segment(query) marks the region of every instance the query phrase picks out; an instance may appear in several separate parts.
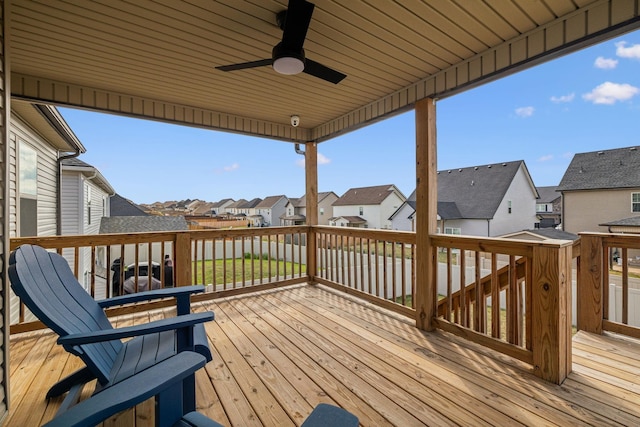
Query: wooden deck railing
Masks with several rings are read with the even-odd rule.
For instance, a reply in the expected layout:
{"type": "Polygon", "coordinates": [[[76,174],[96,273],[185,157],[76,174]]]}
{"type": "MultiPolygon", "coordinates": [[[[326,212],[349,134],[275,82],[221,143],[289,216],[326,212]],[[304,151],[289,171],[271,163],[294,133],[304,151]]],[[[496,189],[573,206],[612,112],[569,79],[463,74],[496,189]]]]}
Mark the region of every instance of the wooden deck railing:
{"type": "MultiPolygon", "coordinates": [[[[252,229],[187,231],[75,236],[63,236],[16,238],[11,239],[11,251],[23,244],[36,244],[56,251],[66,258],[79,281],[93,298],[100,299],[141,289],[142,284],[152,282],[156,286],[184,286],[194,284],[206,284],[206,298],[242,293],[307,281],[306,264],[306,239],[307,227],[269,227],[252,229]],[[171,259],[171,268],[165,264],[165,255],[171,259]],[[149,263],[153,278],[149,278],[149,263]]],[[[16,296],[12,296],[10,300],[11,326],[12,333],[42,327],[25,308],[16,296]]],[[[164,305],[156,303],[152,306],[143,304],[111,311],[110,315],[146,310],[164,305]]]]}
{"type": "Polygon", "coordinates": [[[640,338],[640,235],[632,234],[581,233],[579,252],[575,253],[578,261],[579,277],[577,292],[578,329],[600,334],[605,330],[640,338]]]}
{"type": "Polygon", "coordinates": [[[433,280],[437,283],[437,317],[434,321],[439,328],[466,338],[531,364],[538,375],[550,381],[561,382],[570,370],[571,304],[571,242],[546,243],[487,238],[435,235],[431,239],[436,257],[432,261],[433,280]]]}
{"type": "MultiPolygon", "coordinates": [[[[316,226],[294,226],[241,229],[30,238],[11,239],[12,250],[23,243],[32,243],[56,250],[66,256],[80,281],[94,298],[104,298],[123,290],[122,278],[139,282],[138,270],[134,268],[132,278],[119,271],[120,287],[112,287],[115,274],[111,268],[114,260],[122,257],[124,266],[157,262],[162,286],[169,280],[178,286],[199,283],[207,285],[207,298],[257,291],[302,282],[321,283],[354,295],[412,318],[418,316],[414,307],[415,295],[428,289],[416,289],[416,262],[430,262],[432,275],[430,289],[438,296],[434,325],[530,363],[542,378],[555,382],[561,381],[570,368],[571,286],[571,245],[567,243],[543,243],[470,237],[436,235],[430,236],[435,256],[432,260],[416,260],[416,234],[407,232],[316,226]],[[173,268],[169,276],[163,262],[166,254],[173,260],[173,268]],[[305,269],[309,261],[314,266],[312,272],[305,269]],[[315,248],[308,248],[307,241],[316,243],[315,248]]],[[[12,298],[12,333],[38,327],[19,302],[12,298]]],[[[119,314],[156,308],[158,304],[123,308],[111,314],[119,314]]]]}
{"type": "Polygon", "coordinates": [[[405,232],[351,228],[317,226],[312,229],[316,233],[317,249],[316,274],[311,280],[345,291],[402,314],[414,317],[413,298],[415,291],[415,250],[416,238],[415,233],[405,232]]]}

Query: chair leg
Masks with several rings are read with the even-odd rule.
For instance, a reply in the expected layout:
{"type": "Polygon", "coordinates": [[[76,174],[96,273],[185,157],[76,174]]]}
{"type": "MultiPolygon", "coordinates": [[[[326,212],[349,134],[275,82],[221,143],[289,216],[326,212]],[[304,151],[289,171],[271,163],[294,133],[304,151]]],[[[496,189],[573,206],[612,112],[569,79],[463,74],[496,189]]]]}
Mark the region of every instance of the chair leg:
{"type": "Polygon", "coordinates": [[[74,386],[86,383],[96,378],[87,367],[85,367],[77,371],[62,379],[52,386],[47,393],[46,397],[47,399],[59,396],[70,390],[74,386]]]}
{"type": "Polygon", "coordinates": [[[157,427],[169,427],[173,426],[182,418],[183,414],[184,397],[183,394],[183,383],[177,382],[161,392],[156,396],[155,425],[157,427]]]}
{"type": "Polygon", "coordinates": [[[196,395],[195,374],[192,374],[183,380],[182,387],[183,390],[182,413],[185,414],[196,410],[196,395]]]}

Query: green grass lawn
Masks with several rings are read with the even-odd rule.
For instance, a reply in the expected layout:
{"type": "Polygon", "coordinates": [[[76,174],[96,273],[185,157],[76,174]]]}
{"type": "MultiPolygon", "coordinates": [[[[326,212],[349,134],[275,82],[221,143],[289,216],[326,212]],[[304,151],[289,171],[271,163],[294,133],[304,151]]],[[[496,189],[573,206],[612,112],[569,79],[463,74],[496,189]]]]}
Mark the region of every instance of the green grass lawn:
{"type": "Polygon", "coordinates": [[[203,261],[197,261],[193,263],[192,271],[193,283],[202,283],[206,285],[213,283],[214,269],[215,267],[215,284],[222,284],[225,282],[224,277],[224,272],[226,268],[226,282],[229,283],[245,281],[251,281],[253,276],[253,280],[259,281],[263,277],[275,276],[277,271],[281,276],[285,274],[290,277],[292,273],[298,274],[300,270],[302,274],[306,274],[306,265],[301,265],[297,263],[273,260],[255,259],[245,259],[235,259],[235,273],[233,260],[226,260],[226,265],[224,260],[204,260],[204,281],[202,275],[203,261]]]}

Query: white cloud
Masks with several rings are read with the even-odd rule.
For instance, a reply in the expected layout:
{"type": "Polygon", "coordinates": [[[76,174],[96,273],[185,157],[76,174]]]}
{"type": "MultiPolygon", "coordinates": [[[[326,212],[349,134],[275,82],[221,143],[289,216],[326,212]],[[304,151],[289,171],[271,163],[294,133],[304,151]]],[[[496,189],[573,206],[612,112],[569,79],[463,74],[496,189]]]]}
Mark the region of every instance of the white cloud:
{"type": "Polygon", "coordinates": [[[628,100],[639,93],[640,90],[638,88],[628,84],[621,84],[609,82],[605,82],[595,88],[590,92],[583,95],[583,98],[588,101],[598,104],[612,105],[619,101],[624,101],[628,100]]]}
{"type": "Polygon", "coordinates": [[[559,97],[553,96],[550,98],[552,102],[557,103],[565,103],[572,102],[575,96],[575,93],[571,93],[567,95],[557,96],[559,97]]]}
{"type": "Polygon", "coordinates": [[[550,154],[549,155],[545,155],[539,158],[538,161],[543,162],[549,161],[553,159],[554,156],[550,154]]]}
{"type": "Polygon", "coordinates": [[[617,49],[616,50],[616,55],[620,57],[627,58],[640,59],[640,44],[636,44],[629,47],[626,47],[627,42],[622,41],[615,44],[617,49]]]}
{"type": "Polygon", "coordinates": [[[526,106],[528,107],[524,107],[516,108],[515,112],[517,116],[525,118],[533,115],[535,109],[531,106],[526,106]]]}
{"type": "Polygon", "coordinates": [[[594,65],[596,68],[605,69],[615,69],[618,63],[618,60],[607,58],[600,56],[595,60],[594,65]]]}
{"type": "MultiPolygon", "coordinates": [[[[332,161],[331,160],[322,154],[318,152],[317,155],[317,164],[320,165],[328,164],[332,161]]],[[[305,159],[306,158],[302,157],[297,160],[296,161],[296,165],[303,168],[305,167],[305,159]]]]}
{"type": "Polygon", "coordinates": [[[238,163],[234,163],[231,165],[223,167],[223,171],[226,172],[230,172],[239,169],[239,167],[240,167],[238,163]]]}

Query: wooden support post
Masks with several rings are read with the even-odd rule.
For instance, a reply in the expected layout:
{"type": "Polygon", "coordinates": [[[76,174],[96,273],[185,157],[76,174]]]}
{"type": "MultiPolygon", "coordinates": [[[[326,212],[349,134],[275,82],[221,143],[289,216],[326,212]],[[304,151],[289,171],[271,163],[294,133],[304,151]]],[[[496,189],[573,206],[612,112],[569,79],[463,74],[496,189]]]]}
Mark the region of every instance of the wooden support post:
{"type": "Polygon", "coordinates": [[[193,284],[192,271],[192,264],[191,243],[190,232],[176,232],[175,251],[175,259],[173,263],[175,271],[175,282],[174,286],[188,286],[193,284]]]}
{"type": "Polygon", "coordinates": [[[605,290],[603,284],[603,245],[600,237],[592,235],[580,235],[580,251],[579,276],[577,292],[577,329],[597,334],[602,334],[603,328],[603,299],[605,290]]]}
{"type": "Polygon", "coordinates": [[[436,307],[437,288],[436,273],[432,266],[437,265],[435,249],[431,246],[430,235],[437,231],[437,183],[436,112],[435,101],[429,97],[417,102],[415,106],[416,136],[416,256],[416,292],[414,296],[414,304],[416,311],[416,326],[421,329],[429,331],[433,329],[432,321],[437,312],[436,307]]]}
{"type": "Polygon", "coordinates": [[[560,385],[571,370],[572,357],[571,344],[571,246],[567,244],[555,247],[549,246],[535,246],[533,251],[532,306],[531,318],[532,322],[533,361],[535,374],[543,379],[560,385]]]}
{"type": "Polygon", "coordinates": [[[309,226],[307,234],[307,270],[308,282],[314,283],[317,271],[316,263],[317,259],[317,242],[316,233],[313,227],[318,224],[318,190],[317,159],[317,144],[314,142],[309,142],[305,144],[305,169],[306,191],[306,224],[309,226]]]}

